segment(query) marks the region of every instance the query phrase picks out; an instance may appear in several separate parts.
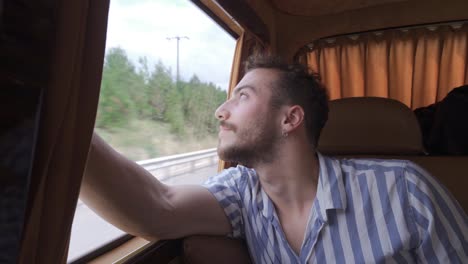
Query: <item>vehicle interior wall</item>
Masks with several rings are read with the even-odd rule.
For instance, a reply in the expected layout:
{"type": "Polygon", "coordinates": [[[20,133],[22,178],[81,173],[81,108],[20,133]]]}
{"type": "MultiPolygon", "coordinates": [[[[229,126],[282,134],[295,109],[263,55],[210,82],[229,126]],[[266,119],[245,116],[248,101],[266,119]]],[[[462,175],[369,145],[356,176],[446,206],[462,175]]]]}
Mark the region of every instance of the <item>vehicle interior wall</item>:
{"type": "Polygon", "coordinates": [[[270,0],[245,0],[252,8],[256,13],[261,20],[265,23],[268,29],[269,37],[268,45],[271,50],[274,54],[276,52],[277,36],[276,32],[277,28],[276,27],[276,20],[277,12],[275,9],[274,5],[272,5],[270,0]]]}

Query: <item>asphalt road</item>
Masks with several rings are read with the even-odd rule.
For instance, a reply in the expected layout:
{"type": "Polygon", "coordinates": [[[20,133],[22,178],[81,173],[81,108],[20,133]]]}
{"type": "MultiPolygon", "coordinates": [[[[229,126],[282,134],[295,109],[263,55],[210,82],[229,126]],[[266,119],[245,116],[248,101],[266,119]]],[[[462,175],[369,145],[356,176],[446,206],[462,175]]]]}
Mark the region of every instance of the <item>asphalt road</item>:
{"type": "MultiPolygon", "coordinates": [[[[76,259],[81,256],[86,254],[96,248],[124,234],[124,232],[108,223],[97,215],[83,203],[79,200],[77,207],[72,228],[71,238],[68,259],[70,261],[76,259]]],[[[163,181],[168,184],[200,184],[209,177],[216,174],[218,165],[217,162],[215,165],[199,169],[191,173],[173,177],[163,181]]]]}

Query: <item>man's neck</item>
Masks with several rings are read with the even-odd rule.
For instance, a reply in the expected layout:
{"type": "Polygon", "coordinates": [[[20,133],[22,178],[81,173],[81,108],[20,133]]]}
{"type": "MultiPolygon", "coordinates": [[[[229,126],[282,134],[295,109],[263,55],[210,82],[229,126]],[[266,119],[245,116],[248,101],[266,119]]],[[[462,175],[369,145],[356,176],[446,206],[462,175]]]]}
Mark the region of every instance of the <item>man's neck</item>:
{"type": "Polygon", "coordinates": [[[319,171],[319,162],[315,152],[309,146],[289,144],[284,146],[274,162],[266,164],[260,164],[254,167],[258,175],[263,188],[277,208],[277,210],[287,208],[296,212],[309,212],[310,207],[315,197],[317,188],[319,171]]]}

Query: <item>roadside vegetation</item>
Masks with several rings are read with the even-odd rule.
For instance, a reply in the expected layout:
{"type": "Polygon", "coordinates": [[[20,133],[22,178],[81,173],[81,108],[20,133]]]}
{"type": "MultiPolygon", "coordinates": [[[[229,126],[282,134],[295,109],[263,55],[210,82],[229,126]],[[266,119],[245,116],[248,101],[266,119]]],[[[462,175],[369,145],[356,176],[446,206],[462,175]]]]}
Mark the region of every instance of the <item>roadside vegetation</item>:
{"type": "Polygon", "coordinates": [[[97,117],[95,126],[98,133],[115,148],[133,160],[139,160],[215,147],[217,142],[217,131],[218,123],[214,116],[214,111],[226,98],[226,92],[212,83],[204,83],[195,75],[191,77],[189,81],[181,81],[177,82],[173,80],[171,70],[160,62],[150,65],[145,57],[139,59],[136,66],[121,47],[108,49],[105,59],[97,117]]]}

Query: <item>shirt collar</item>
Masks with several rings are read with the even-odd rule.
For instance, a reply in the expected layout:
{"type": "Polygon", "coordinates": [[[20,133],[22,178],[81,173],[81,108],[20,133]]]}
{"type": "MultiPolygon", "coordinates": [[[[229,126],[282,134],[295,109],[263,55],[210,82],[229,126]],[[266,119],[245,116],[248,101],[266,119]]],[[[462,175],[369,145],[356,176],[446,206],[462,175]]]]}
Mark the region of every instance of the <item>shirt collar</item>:
{"type": "MultiPolygon", "coordinates": [[[[342,172],[339,160],[324,156],[317,152],[319,163],[319,176],[315,205],[318,201],[319,215],[322,219],[322,220],[327,221],[327,216],[326,211],[333,209],[346,209],[347,203],[346,194],[343,181],[342,172]]],[[[261,181],[257,178],[255,189],[258,191],[254,193],[261,201],[258,206],[264,217],[271,220],[274,216],[273,212],[274,210],[272,203],[263,189],[259,186],[261,181]]]]}
{"type": "Polygon", "coordinates": [[[316,198],[315,202],[319,202],[319,211],[320,215],[324,221],[327,221],[327,215],[325,211],[335,209],[346,209],[347,204],[346,193],[344,186],[343,179],[342,171],[339,160],[325,156],[317,152],[317,154],[319,161],[319,177],[316,198]]]}
{"type": "Polygon", "coordinates": [[[249,181],[250,179],[252,186],[253,184],[253,190],[251,193],[251,198],[257,205],[258,210],[261,212],[264,217],[270,220],[272,220],[274,216],[274,206],[272,202],[269,198],[268,196],[261,186],[260,179],[259,181],[258,175],[255,170],[251,169],[252,170],[248,170],[249,176],[249,181]]]}

